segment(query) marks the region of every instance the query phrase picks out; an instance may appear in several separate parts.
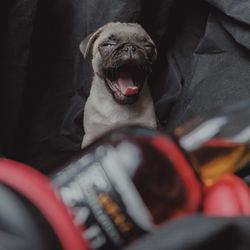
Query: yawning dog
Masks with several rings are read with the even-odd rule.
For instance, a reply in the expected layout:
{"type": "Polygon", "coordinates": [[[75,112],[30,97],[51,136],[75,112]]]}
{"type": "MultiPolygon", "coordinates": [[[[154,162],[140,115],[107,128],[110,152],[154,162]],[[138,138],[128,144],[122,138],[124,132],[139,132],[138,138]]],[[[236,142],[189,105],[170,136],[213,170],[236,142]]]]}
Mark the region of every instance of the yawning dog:
{"type": "Polygon", "coordinates": [[[156,59],[157,55],[155,44],[143,28],[139,24],[114,22],[106,24],[100,28],[94,33],[86,37],[80,44],[80,49],[85,59],[91,51],[93,56],[92,63],[94,75],[89,96],[86,103],[84,113],[84,129],[85,133],[82,144],[82,148],[84,147],[105,132],[118,126],[129,124],[133,124],[142,125],[150,127],[156,127],[156,118],[152,99],[147,84],[147,78],[151,71],[152,65],[156,59]]]}

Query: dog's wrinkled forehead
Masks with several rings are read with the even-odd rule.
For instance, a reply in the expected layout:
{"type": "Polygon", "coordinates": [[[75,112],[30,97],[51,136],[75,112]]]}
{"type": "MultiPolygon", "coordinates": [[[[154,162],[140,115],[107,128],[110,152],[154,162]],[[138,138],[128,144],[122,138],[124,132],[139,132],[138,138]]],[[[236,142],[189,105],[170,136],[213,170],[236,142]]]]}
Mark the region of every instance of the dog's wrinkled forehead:
{"type": "Polygon", "coordinates": [[[127,40],[131,39],[132,40],[138,38],[146,37],[149,39],[150,39],[146,32],[145,31],[139,24],[129,23],[110,23],[105,26],[100,34],[99,38],[97,40],[97,44],[99,39],[100,42],[101,40],[110,38],[113,39],[127,40]]]}
{"type": "Polygon", "coordinates": [[[91,49],[94,55],[96,51],[97,53],[98,46],[100,43],[106,40],[113,40],[117,42],[124,42],[135,41],[135,40],[139,41],[145,39],[145,38],[152,43],[154,42],[152,40],[143,28],[139,24],[135,23],[127,23],[113,22],[105,25],[100,28],[95,32],[82,41],[80,48],[85,58],[91,49]]]}

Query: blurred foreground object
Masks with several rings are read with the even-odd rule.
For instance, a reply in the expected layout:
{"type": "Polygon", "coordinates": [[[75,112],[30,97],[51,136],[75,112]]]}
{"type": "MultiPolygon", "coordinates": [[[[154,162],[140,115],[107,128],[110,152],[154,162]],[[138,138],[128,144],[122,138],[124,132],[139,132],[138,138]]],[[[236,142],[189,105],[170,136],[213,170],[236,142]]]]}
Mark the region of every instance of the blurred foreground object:
{"type": "MultiPolygon", "coordinates": [[[[26,165],[5,159],[0,159],[0,182],[12,189],[20,196],[27,200],[30,206],[35,207],[41,212],[34,215],[30,210],[35,225],[38,217],[45,217],[49,226],[55,234],[63,249],[87,249],[87,245],[92,249],[119,249],[139,238],[147,232],[152,232],[168,220],[187,214],[195,213],[200,209],[202,192],[201,183],[177,146],[169,137],[154,130],[142,127],[132,126],[117,129],[107,134],[93,143],[63,166],[48,178],[26,165]]],[[[41,228],[41,236],[46,228],[41,228]]],[[[22,225],[25,232],[26,225],[22,225]]]]}
{"type": "MultiPolygon", "coordinates": [[[[198,118],[179,128],[171,135],[166,135],[155,130],[137,126],[122,127],[112,131],[97,140],[72,158],[48,177],[23,164],[5,159],[0,159],[0,183],[8,195],[1,193],[0,218],[0,225],[3,232],[15,232],[18,227],[22,240],[29,230],[33,232],[35,242],[44,242],[37,249],[49,249],[46,244],[53,244],[52,249],[80,250],[89,249],[103,250],[120,249],[138,239],[146,233],[154,231],[168,221],[182,216],[200,213],[216,216],[233,216],[250,215],[250,195],[249,188],[243,180],[232,173],[248,164],[248,136],[248,105],[241,104],[232,108],[225,108],[216,113],[203,118],[198,118]],[[22,207],[11,215],[4,205],[10,196],[26,208],[26,220],[13,223],[13,214],[18,214],[23,217],[22,207]]],[[[6,240],[0,243],[7,248],[8,237],[1,237],[6,240]]]]}
{"type": "Polygon", "coordinates": [[[250,101],[246,102],[242,102],[236,105],[228,106],[192,120],[175,130],[175,134],[180,145],[186,153],[191,162],[192,165],[196,170],[205,184],[210,185],[215,181],[226,173],[235,172],[244,168],[246,169],[250,169],[250,101]]]}

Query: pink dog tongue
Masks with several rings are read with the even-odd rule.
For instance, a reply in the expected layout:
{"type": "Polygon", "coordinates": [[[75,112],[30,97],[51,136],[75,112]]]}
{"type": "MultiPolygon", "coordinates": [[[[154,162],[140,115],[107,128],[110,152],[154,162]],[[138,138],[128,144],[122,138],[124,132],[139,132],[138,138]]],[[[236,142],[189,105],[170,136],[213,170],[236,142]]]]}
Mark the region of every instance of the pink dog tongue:
{"type": "Polygon", "coordinates": [[[128,95],[132,95],[138,93],[138,87],[134,85],[134,83],[132,79],[132,75],[129,73],[122,73],[118,79],[117,78],[117,82],[119,86],[119,88],[123,95],[127,96],[128,95]]]}

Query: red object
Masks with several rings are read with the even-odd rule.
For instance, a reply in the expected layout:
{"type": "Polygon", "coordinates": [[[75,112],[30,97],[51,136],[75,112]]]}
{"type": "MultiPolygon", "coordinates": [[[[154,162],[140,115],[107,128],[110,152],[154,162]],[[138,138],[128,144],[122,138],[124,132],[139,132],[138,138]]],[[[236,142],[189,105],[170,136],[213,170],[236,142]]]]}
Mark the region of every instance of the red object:
{"type": "Polygon", "coordinates": [[[59,239],[59,240],[64,250],[87,250],[88,248],[86,242],[82,238],[80,229],[76,227],[73,223],[73,219],[70,215],[68,211],[60,197],[56,192],[48,178],[37,171],[26,165],[10,160],[2,158],[0,161],[0,182],[5,184],[20,193],[29,200],[37,207],[47,220],[53,229],[59,239]]]}
{"type": "Polygon", "coordinates": [[[231,173],[225,175],[218,180],[212,185],[204,188],[203,212],[208,215],[215,216],[238,216],[245,215],[250,216],[250,192],[249,188],[245,182],[241,179],[235,175],[231,173]]]}
{"type": "Polygon", "coordinates": [[[193,170],[178,147],[177,147],[171,139],[164,135],[164,136],[153,137],[151,143],[170,160],[175,167],[183,182],[185,186],[187,199],[187,211],[185,212],[192,213],[197,211],[200,207],[202,195],[202,191],[201,184],[195,174],[193,170]]]}
{"type": "Polygon", "coordinates": [[[226,174],[212,185],[203,187],[195,175],[193,170],[178,147],[174,144],[172,140],[166,136],[160,136],[152,139],[152,144],[167,156],[168,159],[172,162],[185,185],[186,189],[188,202],[187,209],[187,213],[199,211],[198,210],[202,202],[203,204],[203,213],[212,216],[241,216],[243,215],[250,216],[250,190],[247,184],[242,179],[231,173],[226,174]],[[203,195],[203,201],[201,200],[203,195]]]}

